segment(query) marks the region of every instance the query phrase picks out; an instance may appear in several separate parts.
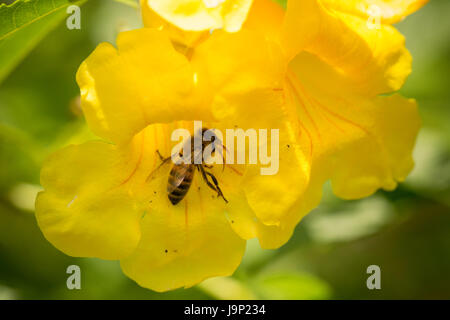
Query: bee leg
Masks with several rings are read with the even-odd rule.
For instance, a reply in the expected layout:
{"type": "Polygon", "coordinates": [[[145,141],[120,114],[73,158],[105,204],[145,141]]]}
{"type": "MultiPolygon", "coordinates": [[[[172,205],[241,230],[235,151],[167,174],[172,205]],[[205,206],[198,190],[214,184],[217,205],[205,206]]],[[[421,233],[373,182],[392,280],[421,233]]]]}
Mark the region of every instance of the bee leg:
{"type": "MultiPolygon", "coordinates": [[[[225,169],[225,158],[222,152],[221,152],[223,164],[222,171],[226,170],[225,169]]],[[[229,151],[224,147],[226,146],[222,145],[224,149],[224,150],[229,151]]]]}
{"type": "Polygon", "coordinates": [[[203,178],[209,187],[215,191],[218,192],[218,191],[215,187],[208,179],[206,175],[206,171],[204,169],[202,165],[197,165],[197,169],[201,172],[203,178]]]}
{"type": "Polygon", "coordinates": [[[217,180],[213,174],[209,172],[205,171],[203,167],[201,167],[202,174],[208,185],[209,186],[218,193],[218,196],[222,197],[227,204],[228,202],[228,201],[224,196],[220,188],[217,180]],[[210,176],[214,184],[214,186],[212,186],[212,185],[207,178],[207,176],[210,176]]]}
{"type": "Polygon", "coordinates": [[[220,188],[217,180],[213,174],[208,172],[205,173],[210,176],[213,181],[215,186],[217,189],[218,195],[222,197],[227,204],[228,202],[228,201],[224,196],[220,188]]]}
{"type": "Polygon", "coordinates": [[[203,166],[209,169],[213,168],[213,166],[212,165],[208,165],[204,164],[203,166]]]}
{"type": "Polygon", "coordinates": [[[210,173],[205,171],[202,165],[198,165],[198,167],[197,167],[202,174],[203,178],[207,184],[210,188],[218,193],[218,196],[220,196],[224,199],[227,204],[229,202],[224,198],[223,194],[218,185],[218,183],[215,177],[210,173]],[[215,185],[215,186],[208,180],[207,175],[211,176],[215,185]]]}

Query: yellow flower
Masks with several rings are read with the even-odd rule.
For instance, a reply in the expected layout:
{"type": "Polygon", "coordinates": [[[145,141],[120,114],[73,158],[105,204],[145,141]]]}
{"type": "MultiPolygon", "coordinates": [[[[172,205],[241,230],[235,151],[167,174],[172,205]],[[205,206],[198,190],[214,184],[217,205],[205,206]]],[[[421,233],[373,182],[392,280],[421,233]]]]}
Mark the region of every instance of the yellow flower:
{"type": "MultiPolygon", "coordinates": [[[[254,1],[243,29],[236,33],[217,31],[193,49],[188,57],[175,50],[165,31],[147,28],[120,33],[116,48],[103,42],[82,64],[76,76],[81,90],[82,108],[89,126],[103,141],[93,141],[59,150],[46,161],[41,172],[41,182],[45,191],[39,194],[36,205],[37,220],[46,238],[60,250],[70,255],[120,260],[123,271],[142,286],[158,291],[191,286],[209,277],[232,274],[239,264],[245,249],[245,240],[257,237],[263,248],[277,248],[288,240],[300,219],[320,202],[323,182],[331,180],[334,192],[340,197],[351,199],[368,196],[380,188],[391,190],[404,179],[413,166],[411,154],[419,124],[415,102],[396,95],[379,95],[399,89],[410,71],[411,60],[400,34],[384,20],[379,30],[368,28],[364,14],[347,10],[337,1],[290,1],[286,12],[268,0],[254,1]],[[260,174],[261,165],[238,165],[216,166],[210,170],[216,176],[228,203],[218,198],[198,173],[185,199],[177,205],[170,204],[166,189],[170,166],[161,167],[151,180],[147,178],[160,163],[156,150],[169,157],[172,148],[171,133],[174,128],[192,128],[192,120],[203,120],[205,127],[222,129],[231,128],[279,129],[279,173],[265,176],[260,174]]],[[[412,12],[409,6],[396,5],[396,19],[412,12]]]]}
{"type": "Polygon", "coordinates": [[[146,27],[154,28],[166,30],[175,47],[182,52],[187,53],[191,47],[195,47],[199,43],[206,39],[214,30],[222,29],[228,32],[235,32],[239,31],[247,16],[249,10],[252,4],[253,0],[163,0],[140,0],[143,22],[146,27]]]}
{"type": "Polygon", "coordinates": [[[429,1],[427,0],[348,0],[344,1],[340,0],[322,0],[322,2],[326,7],[337,10],[344,13],[347,13],[367,19],[374,15],[379,15],[381,22],[392,24],[401,21],[405,16],[410,14],[419,9],[429,1]]]}
{"type": "Polygon", "coordinates": [[[201,31],[215,29],[223,29],[229,32],[234,32],[239,31],[243,23],[252,4],[252,0],[158,0],[141,0],[141,5],[144,9],[149,8],[156,13],[163,19],[180,28],[187,31],[201,31]]]}
{"type": "MultiPolygon", "coordinates": [[[[280,123],[280,172],[275,176],[259,176],[245,177],[243,184],[247,200],[257,221],[251,217],[245,220],[248,225],[237,232],[244,238],[258,237],[263,248],[277,248],[287,241],[301,218],[320,203],[323,183],[330,179],[335,195],[345,199],[355,199],[369,196],[379,189],[393,190],[399,181],[403,181],[413,166],[412,151],[420,125],[415,101],[391,92],[400,89],[411,70],[411,57],[404,44],[404,37],[394,28],[383,20],[375,30],[369,22],[367,16],[341,11],[340,1],[329,2],[316,0],[288,1],[287,10],[283,11],[277,4],[267,0],[255,0],[246,22],[238,34],[213,33],[208,40],[194,50],[192,62],[212,88],[211,111],[223,123],[259,113],[259,101],[270,101],[272,110],[277,110],[277,117],[267,113],[280,123]],[[269,61],[262,58],[262,48],[271,51],[269,61]],[[281,89],[283,99],[276,99],[281,89]],[[287,154],[294,157],[288,160],[283,153],[287,154]]],[[[396,2],[397,20],[421,6],[425,1],[396,2]]],[[[368,4],[372,1],[359,1],[368,4]]]]}

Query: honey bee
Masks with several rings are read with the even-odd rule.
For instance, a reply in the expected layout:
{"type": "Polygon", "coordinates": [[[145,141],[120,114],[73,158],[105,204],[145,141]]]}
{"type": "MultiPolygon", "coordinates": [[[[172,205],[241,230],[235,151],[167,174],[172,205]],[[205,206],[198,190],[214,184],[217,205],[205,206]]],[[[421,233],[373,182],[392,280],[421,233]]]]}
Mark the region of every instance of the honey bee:
{"type": "MultiPolygon", "coordinates": [[[[190,154],[185,156],[188,160],[190,156],[190,163],[184,163],[181,158],[184,154],[180,151],[180,159],[175,162],[170,171],[167,184],[167,190],[168,198],[173,205],[178,204],[186,195],[191,187],[195,172],[195,170],[199,171],[202,175],[203,180],[206,182],[207,186],[216,192],[218,197],[222,197],[225,202],[228,203],[228,201],[224,196],[214,175],[206,170],[213,167],[204,163],[203,152],[207,146],[214,142],[212,153],[215,152],[215,146],[218,144],[225,148],[220,142],[215,142],[217,137],[213,135],[210,141],[203,141],[203,135],[208,129],[203,127],[195,136],[190,138],[190,154]],[[196,150],[194,143],[195,139],[201,139],[201,150],[196,150]],[[196,157],[201,157],[201,163],[196,165],[199,161],[195,161],[196,157]],[[209,178],[213,181],[211,182],[208,178],[209,178]]],[[[164,158],[157,149],[156,151],[162,162],[156,170],[170,161],[172,157],[164,158]]],[[[151,175],[151,173],[147,179],[148,181],[151,175]]],[[[222,164],[225,165],[225,159],[222,164]]]]}

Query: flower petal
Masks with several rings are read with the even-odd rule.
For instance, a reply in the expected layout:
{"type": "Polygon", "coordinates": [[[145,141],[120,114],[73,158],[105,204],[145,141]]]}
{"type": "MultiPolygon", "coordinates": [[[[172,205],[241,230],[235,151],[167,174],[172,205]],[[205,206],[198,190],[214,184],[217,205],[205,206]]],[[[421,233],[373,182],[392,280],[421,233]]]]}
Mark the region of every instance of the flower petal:
{"type": "Polygon", "coordinates": [[[334,191],[340,197],[352,199],[368,196],[380,188],[391,190],[396,187],[398,181],[402,181],[413,167],[412,152],[420,125],[420,121],[415,101],[397,95],[376,97],[368,99],[355,93],[345,78],[315,57],[305,53],[298,56],[291,64],[287,82],[291,93],[291,100],[295,106],[308,138],[314,148],[311,154],[314,171],[320,171],[324,178],[331,178],[334,191]]]}
{"type": "Polygon", "coordinates": [[[199,31],[213,29],[223,29],[229,32],[234,32],[239,31],[247,16],[248,11],[252,3],[252,0],[159,0],[147,0],[140,3],[143,7],[148,6],[163,18],[172,24],[186,31],[199,31]]]}
{"type": "Polygon", "coordinates": [[[172,41],[176,50],[186,55],[190,49],[194,47],[208,36],[210,31],[187,31],[180,28],[164,19],[149,7],[146,0],[140,0],[141,11],[143,23],[145,27],[150,28],[161,30],[165,30],[172,41]]]}
{"type": "Polygon", "coordinates": [[[288,241],[301,218],[319,204],[322,194],[322,187],[327,180],[331,180],[334,193],[338,196],[347,199],[355,199],[368,196],[380,188],[391,190],[396,187],[398,181],[403,181],[413,166],[412,151],[420,125],[420,121],[415,102],[396,95],[368,99],[355,93],[347,79],[312,54],[304,53],[297,56],[290,65],[286,91],[287,96],[285,108],[296,114],[300,124],[297,129],[298,145],[302,152],[309,155],[308,162],[311,166],[309,184],[298,199],[281,218],[280,223],[272,226],[252,224],[263,248],[276,248],[288,241]]]}
{"type": "MultiPolygon", "coordinates": [[[[177,206],[173,206],[168,199],[167,187],[169,172],[173,164],[170,160],[162,166],[157,151],[165,157],[170,157],[173,147],[182,141],[171,141],[172,132],[179,128],[187,129],[192,133],[193,129],[192,122],[175,122],[168,124],[157,124],[148,126],[134,137],[129,144],[117,146],[99,141],[93,141],[77,146],[71,146],[57,152],[46,161],[41,172],[41,182],[45,190],[39,195],[36,206],[36,215],[40,226],[48,240],[62,251],[74,256],[92,256],[107,259],[118,259],[127,256],[135,249],[140,237],[140,220],[143,215],[151,213],[158,204],[163,203],[167,210],[179,210],[177,206]]],[[[215,175],[223,192],[229,200],[229,205],[206,185],[199,172],[195,173],[196,179],[185,199],[193,203],[189,211],[193,211],[192,215],[213,211],[226,220],[226,208],[239,203],[234,200],[243,173],[218,165],[206,170],[215,175]]],[[[213,128],[212,124],[205,123],[205,126],[213,128]]]]}
{"type": "MultiPolygon", "coordinates": [[[[196,66],[200,65],[198,73],[213,87],[210,91],[215,93],[212,99],[212,110],[216,118],[221,119],[221,125],[229,130],[240,128],[244,130],[255,129],[261,137],[261,130],[267,130],[267,146],[270,151],[271,145],[271,129],[279,130],[279,143],[273,152],[279,152],[279,165],[277,173],[270,175],[263,175],[260,170],[268,164],[249,165],[244,179],[243,186],[248,203],[258,219],[265,224],[274,225],[278,224],[281,218],[302,193],[308,182],[309,168],[304,155],[300,150],[293,132],[294,125],[289,115],[280,110],[284,102],[284,95],[282,86],[285,69],[285,62],[284,57],[276,43],[268,41],[258,33],[243,30],[236,34],[215,34],[203,44],[198,47],[192,59],[192,63],[196,66]],[[247,54],[248,47],[254,50],[252,55],[247,54]]],[[[258,151],[264,144],[258,143],[250,147],[258,146],[258,151]]]]}
{"type": "Polygon", "coordinates": [[[316,55],[350,79],[354,84],[354,90],[370,95],[394,91],[400,89],[411,70],[411,57],[405,46],[405,39],[395,28],[384,24],[374,27],[369,24],[367,19],[334,10],[325,6],[318,0],[306,0],[304,1],[289,1],[283,28],[283,43],[289,56],[294,57],[300,50],[305,50],[316,55]]]}
{"type": "Polygon", "coordinates": [[[211,89],[208,91],[231,94],[242,93],[263,88],[280,88],[287,65],[282,52],[278,44],[272,41],[266,41],[262,35],[254,31],[242,30],[240,32],[231,34],[220,31],[214,32],[210,38],[197,47],[192,57],[191,63],[199,75],[200,81],[206,82],[211,89]]]}
{"type": "MultiPolygon", "coordinates": [[[[235,195],[242,177],[228,167],[216,166],[206,170],[214,174],[229,202],[227,203],[208,187],[200,173],[195,170],[191,187],[181,203],[174,205],[169,201],[167,190],[169,172],[174,165],[170,160],[163,164],[157,154],[157,149],[163,157],[169,157],[173,151],[173,146],[181,141],[171,141],[171,135],[174,129],[180,128],[187,129],[192,133],[192,122],[177,122],[175,123],[150,125],[140,132],[126,145],[117,146],[101,142],[91,142],[61,150],[49,159],[42,170],[42,181],[45,191],[38,196],[36,213],[38,222],[48,240],[65,253],[75,256],[92,256],[107,259],[123,259],[122,264],[126,274],[144,286],[160,292],[182,286],[191,286],[208,277],[231,274],[239,264],[245,249],[245,241],[234,232],[226,215],[227,208],[240,205],[239,199],[235,195]]],[[[205,123],[206,127],[214,128],[213,124],[205,123]]]]}
{"type": "Polygon", "coordinates": [[[312,171],[308,186],[294,204],[289,209],[281,219],[278,225],[268,225],[258,224],[257,226],[259,243],[263,249],[276,249],[285,244],[291,237],[297,225],[304,216],[319,205],[322,195],[322,191],[323,181],[320,174],[316,174],[312,171]]]}
{"type": "Polygon", "coordinates": [[[225,214],[228,207],[239,206],[241,202],[231,193],[233,186],[222,183],[221,177],[217,175],[221,188],[228,200],[228,205],[222,199],[217,197],[216,193],[207,186],[200,174],[196,172],[191,186],[185,198],[178,205],[172,205],[167,198],[166,188],[170,165],[149,182],[146,187],[147,193],[146,197],[149,204],[147,212],[141,223],[142,238],[135,252],[120,262],[125,274],[142,286],[160,292],[182,287],[190,287],[210,277],[231,275],[239,265],[245,249],[245,241],[233,231],[225,214]],[[163,192],[164,196],[159,195],[163,192]]]}
{"type": "Polygon", "coordinates": [[[276,41],[280,41],[279,40],[280,33],[283,22],[285,11],[280,5],[272,0],[254,0],[253,4],[248,14],[247,20],[245,22],[243,26],[244,29],[255,30],[259,32],[264,35],[264,36],[276,41]]]}
{"type": "Polygon", "coordinates": [[[97,257],[105,259],[118,259],[131,253],[139,242],[140,236],[139,220],[143,212],[136,201],[132,198],[125,188],[119,186],[122,178],[120,171],[126,169],[124,161],[117,152],[115,146],[102,142],[89,142],[78,146],[70,146],[55,153],[44,163],[41,173],[41,183],[45,190],[39,194],[36,203],[36,215],[38,223],[45,237],[60,250],[71,256],[97,257]]]}
{"type": "Polygon", "coordinates": [[[208,110],[200,101],[193,97],[195,89],[194,74],[187,59],[180,53],[176,52],[166,34],[160,31],[144,28],[119,34],[117,41],[118,49],[107,43],[100,44],[96,49],[81,65],[77,74],[77,81],[81,90],[81,101],[83,110],[90,128],[99,136],[117,143],[125,143],[146,126],[151,123],[166,122],[187,119],[203,119],[208,117],[208,110]]]}
{"type": "Polygon", "coordinates": [[[428,0],[322,0],[322,1],[326,7],[339,11],[359,16],[367,20],[370,16],[380,17],[382,23],[390,23],[388,24],[396,23],[402,20],[402,19],[418,10],[428,2],[428,0]]]}

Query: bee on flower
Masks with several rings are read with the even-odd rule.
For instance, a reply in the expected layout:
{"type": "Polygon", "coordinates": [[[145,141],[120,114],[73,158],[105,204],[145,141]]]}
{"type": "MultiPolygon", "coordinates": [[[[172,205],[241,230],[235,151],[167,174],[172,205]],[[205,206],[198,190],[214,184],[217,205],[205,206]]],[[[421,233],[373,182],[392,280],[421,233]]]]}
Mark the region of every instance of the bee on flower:
{"type": "Polygon", "coordinates": [[[37,221],[46,238],[67,255],[119,260],[125,274],[144,287],[159,291],[192,286],[209,277],[231,275],[239,265],[248,239],[257,238],[263,248],[274,249],[286,244],[300,220],[320,202],[323,183],[330,180],[334,193],[343,199],[356,199],[369,196],[379,189],[392,190],[407,177],[413,166],[412,152],[420,125],[416,102],[397,94],[411,70],[411,57],[405,46],[405,39],[392,25],[423,6],[427,1],[415,0],[391,2],[379,0],[288,0],[286,10],[271,0],[219,1],[214,7],[199,0],[141,0],[144,28],[120,33],[115,46],[102,42],[81,65],[76,76],[81,92],[81,105],[88,125],[100,140],[67,147],[50,156],[42,168],[41,182],[45,190],[39,194],[36,204],[37,221]],[[221,195],[198,176],[192,179],[189,191],[176,206],[166,196],[170,165],[153,179],[146,178],[162,162],[158,154],[169,155],[172,148],[171,131],[183,127],[193,133],[194,120],[202,120],[206,128],[216,128],[224,131],[229,127],[279,129],[279,171],[273,175],[260,175],[261,164],[230,165],[207,168],[217,181],[221,195]],[[367,27],[372,3],[378,5],[380,26],[376,29],[367,27]]]}

